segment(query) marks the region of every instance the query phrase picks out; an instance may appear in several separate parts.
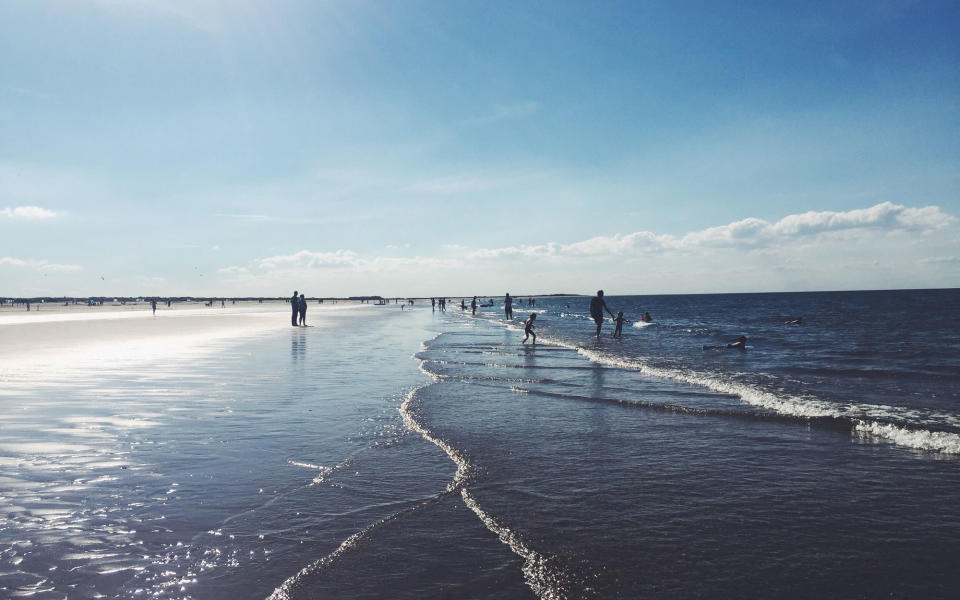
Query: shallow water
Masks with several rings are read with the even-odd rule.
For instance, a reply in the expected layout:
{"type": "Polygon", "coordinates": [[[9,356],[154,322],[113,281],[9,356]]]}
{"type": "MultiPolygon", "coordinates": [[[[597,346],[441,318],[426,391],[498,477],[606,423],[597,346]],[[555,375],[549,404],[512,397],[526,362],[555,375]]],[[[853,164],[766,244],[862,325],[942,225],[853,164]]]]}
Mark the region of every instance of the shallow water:
{"type": "Polygon", "coordinates": [[[440,597],[498,598],[775,597],[952,597],[960,581],[955,567],[960,545],[960,456],[955,451],[957,337],[949,292],[879,293],[866,307],[889,306],[924,314],[901,339],[870,353],[892,328],[858,321],[866,301],[854,295],[779,295],[610,298],[610,306],[633,317],[649,309],[656,324],[626,328],[623,340],[594,340],[584,298],[538,300],[538,344],[520,344],[523,334],[491,308],[469,315],[371,307],[367,319],[344,319],[331,328],[282,328],[236,340],[216,339],[187,353],[105,367],[83,365],[58,373],[6,375],[0,402],[0,596],[46,598],[142,597],[407,598],[440,597]],[[742,333],[750,339],[747,352],[701,350],[742,333]],[[782,318],[803,314],[805,325],[788,328],[782,318]],[[925,340],[928,355],[917,358],[917,340],[925,340]],[[829,329],[847,322],[845,336],[829,329]]]}

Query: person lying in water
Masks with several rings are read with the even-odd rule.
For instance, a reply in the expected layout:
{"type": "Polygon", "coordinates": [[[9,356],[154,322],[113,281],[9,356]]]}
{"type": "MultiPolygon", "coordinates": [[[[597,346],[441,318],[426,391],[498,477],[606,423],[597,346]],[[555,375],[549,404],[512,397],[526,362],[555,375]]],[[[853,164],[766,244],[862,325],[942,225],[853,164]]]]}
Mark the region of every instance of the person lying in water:
{"type": "Polygon", "coordinates": [[[705,345],[701,348],[705,350],[710,349],[720,349],[733,348],[742,350],[746,350],[746,344],[747,338],[744,336],[740,336],[728,344],[722,346],[720,345],[705,345]]]}

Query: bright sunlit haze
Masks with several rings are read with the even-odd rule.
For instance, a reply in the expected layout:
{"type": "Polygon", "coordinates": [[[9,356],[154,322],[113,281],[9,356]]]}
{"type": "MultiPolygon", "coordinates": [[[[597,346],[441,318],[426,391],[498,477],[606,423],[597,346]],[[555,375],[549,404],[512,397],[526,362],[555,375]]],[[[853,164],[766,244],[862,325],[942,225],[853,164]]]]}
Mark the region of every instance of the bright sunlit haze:
{"type": "Polygon", "coordinates": [[[295,288],[312,296],[573,293],[639,294],[960,287],[960,41],[960,10],[955,2],[744,2],[726,5],[709,2],[252,2],[201,0],[4,2],[0,15],[0,296],[170,295],[287,296],[295,288]]]}

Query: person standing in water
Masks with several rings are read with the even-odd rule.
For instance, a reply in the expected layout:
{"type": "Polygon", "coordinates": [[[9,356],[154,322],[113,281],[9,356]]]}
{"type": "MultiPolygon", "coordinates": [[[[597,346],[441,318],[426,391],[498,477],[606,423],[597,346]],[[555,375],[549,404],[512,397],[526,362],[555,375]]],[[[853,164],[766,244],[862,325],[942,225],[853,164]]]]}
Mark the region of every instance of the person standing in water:
{"type": "Polygon", "coordinates": [[[305,322],[307,307],[307,303],[305,299],[305,295],[301,293],[298,304],[299,320],[299,324],[302,326],[306,326],[306,320],[305,322]]]}
{"type": "Polygon", "coordinates": [[[475,316],[477,305],[477,301],[476,296],[474,296],[471,302],[471,306],[472,314],[473,315],[475,316]]]}
{"type": "Polygon", "coordinates": [[[504,301],[504,308],[506,319],[512,320],[512,304],[513,300],[508,292],[506,294],[504,301]]]}
{"type": "Polygon", "coordinates": [[[623,311],[619,311],[615,319],[616,325],[613,335],[616,339],[622,336],[622,327],[624,322],[629,323],[629,321],[623,317],[623,311]]]}
{"type": "Polygon", "coordinates": [[[596,323],[596,338],[600,337],[601,330],[604,317],[603,314],[603,310],[605,310],[610,314],[611,318],[615,318],[612,312],[606,304],[604,298],[604,294],[603,290],[598,290],[597,295],[590,300],[590,309],[591,317],[596,323]]]}
{"type": "Polygon", "coordinates": [[[536,319],[537,313],[531,313],[528,319],[524,322],[525,330],[525,336],[522,343],[526,343],[527,339],[531,336],[533,337],[533,343],[536,344],[536,335],[534,331],[534,323],[536,319]]]}
{"type": "Polygon", "coordinates": [[[299,304],[299,298],[298,291],[295,290],[290,300],[292,312],[291,322],[292,326],[298,326],[299,304]]]}

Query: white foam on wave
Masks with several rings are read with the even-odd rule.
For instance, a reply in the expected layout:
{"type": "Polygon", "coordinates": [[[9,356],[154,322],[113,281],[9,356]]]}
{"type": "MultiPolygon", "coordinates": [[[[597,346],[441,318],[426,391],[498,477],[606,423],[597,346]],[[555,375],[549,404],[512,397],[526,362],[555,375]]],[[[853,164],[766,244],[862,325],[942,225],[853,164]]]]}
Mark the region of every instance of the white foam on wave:
{"type": "Polygon", "coordinates": [[[885,423],[875,419],[896,418],[916,421],[919,417],[956,426],[956,416],[943,413],[932,413],[921,416],[916,410],[882,405],[837,404],[806,396],[782,396],[747,385],[722,379],[712,375],[653,367],[640,362],[612,356],[561,341],[541,336],[542,342],[574,350],[591,361],[615,367],[638,371],[644,375],[686,383],[707,388],[713,391],[737,396],[745,403],[781,414],[804,418],[837,417],[853,419],[852,434],[894,444],[902,447],[945,454],[960,455],[960,434],[907,427],[885,423]]]}
{"type": "MultiPolygon", "coordinates": [[[[423,388],[416,388],[409,393],[399,409],[406,428],[419,434],[426,440],[443,450],[458,467],[453,480],[447,486],[447,491],[454,491],[458,489],[465,504],[484,524],[493,533],[516,554],[524,560],[523,573],[525,581],[538,597],[545,600],[559,600],[567,597],[556,583],[562,580],[562,574],[546,566],[547,559],[525,544],[519,535],[484,511],[469,491],[467,485],[471,468],[470,463],[462,453],[434,435],[416,420],[412,411],[412,403],[418,390],[423,388]]],[[[440,382],[440,378],[424,370],[421,362],[421,370],[435,380],[440,382]]]]}
{"type": "Polygon", "coordinates": [[[890,424],[879,423],[874,421],[858,421],[854,428],[854,433],[864,439],[877,439],[898,445],[930,452],[956,455],[960,454],[960,435],[954,433],[912,429],[890,424]]]}
{"type": "Polygon", "coordinates": [[[654,325],[654,323],[652,322],[637,321],[632,323],[632,326],[636,328],[643,328],[648,327],[654,325]]]}

